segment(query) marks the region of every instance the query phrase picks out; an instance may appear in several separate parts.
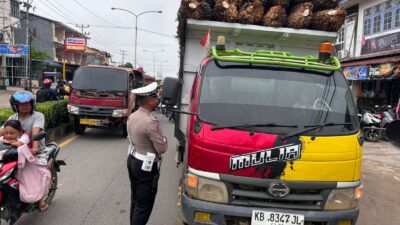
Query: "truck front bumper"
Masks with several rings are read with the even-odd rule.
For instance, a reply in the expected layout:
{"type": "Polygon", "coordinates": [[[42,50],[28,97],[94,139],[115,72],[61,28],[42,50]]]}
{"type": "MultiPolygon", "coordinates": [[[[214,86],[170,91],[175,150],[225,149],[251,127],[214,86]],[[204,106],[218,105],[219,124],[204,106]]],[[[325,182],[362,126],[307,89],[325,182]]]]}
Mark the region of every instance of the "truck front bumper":
{"type": "Polygon", "coordinates": [[[337,211],[312,211],[290,210],[274,208],[264,208],[248,207],[229,205],[220,204],[202,201],[189,198],[185,193],[182,193],[181,205],[182,209],[182,221],[191,225],[234,225],[239,224],[231,221],[240,220],[240,225],[245,224],[251,225],[252,210],[257,210],[277,212],[283,212],[297,214],[301,214],[305,216],[305,225],[338,225],[340,221],[352,221],[350,225],[355,225],[359,214],[359,208],[349,210],[337,211]],[[211,222],[209,223],[196,222],[194,216],[196,211],[203,212],[207,212],[211,214],[211,222]]]}

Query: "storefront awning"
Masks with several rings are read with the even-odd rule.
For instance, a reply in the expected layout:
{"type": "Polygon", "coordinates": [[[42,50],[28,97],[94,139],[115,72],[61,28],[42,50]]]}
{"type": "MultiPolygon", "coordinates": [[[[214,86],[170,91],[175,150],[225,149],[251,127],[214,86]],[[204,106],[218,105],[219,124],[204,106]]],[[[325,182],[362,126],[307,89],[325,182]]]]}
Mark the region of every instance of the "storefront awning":
{"type": "Polygon", "coordinates": [[[390,56],[392,57],[387,57],[379,58],[358,60],[349,62],[342,62],[341,64],[342,68],[349,67],[359,66],[372,65],[376,64],[389,63],[400,62],[400,56],[390,56]]]}

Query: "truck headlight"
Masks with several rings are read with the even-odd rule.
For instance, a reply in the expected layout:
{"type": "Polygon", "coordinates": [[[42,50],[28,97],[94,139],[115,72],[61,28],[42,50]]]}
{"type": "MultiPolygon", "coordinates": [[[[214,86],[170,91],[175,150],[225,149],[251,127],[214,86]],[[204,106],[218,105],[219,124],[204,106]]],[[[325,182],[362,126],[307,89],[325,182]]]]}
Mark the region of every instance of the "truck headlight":
{"type": "Polygon", "coordinates": [[[71,105],[67,105],[68,112],[71,114],[78,115],[79,113],[79,107],[71,105]]]}
{"type": "Polygon", "coordinates": [[[127,111],[129,110],[125,109],[117,109],[119,110],[114,110],[112,114],[112,117],[126,117],[127,115],[127,111]]]}
{"type": "Polygon", "coordinates": [[[201,177],[191,174],[187,174],[185,177],[184,182],[185,191],[188,196],[193,198],[206,201],[218,203],[228,203],[229,201],[227,187],[223,182],[215,180],[205,178],[201,177]]]}
{"type": "Polygon", "coordinates": [[[336,189],[331,191],[328,197],[327,201],[325,205],[324,210],[328,211],[341,210],[351,209],[356,208],[358,201],[359,197],[360,199],[362,195],[362,186],[360,186],[356,188],[336,189]]]}

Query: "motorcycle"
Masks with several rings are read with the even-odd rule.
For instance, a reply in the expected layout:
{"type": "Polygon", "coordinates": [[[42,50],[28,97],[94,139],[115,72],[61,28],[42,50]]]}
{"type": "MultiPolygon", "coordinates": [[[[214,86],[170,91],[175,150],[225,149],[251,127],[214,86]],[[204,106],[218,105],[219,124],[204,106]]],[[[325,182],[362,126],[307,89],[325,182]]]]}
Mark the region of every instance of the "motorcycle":
{"type": "MultiPolygon", "coordinates": [[[[38,203],[25,203],[20,200],[19,193],[19,183],[17,177],[17,173],[18,149],[14,146],[6,144],[0,142],[0,151],[2,156],[0,160],[0,225],[4,224],[13,225],[18,220],[22,213],[29,213],[40,209],[38,203]]],[[[54,197],[57,189],[57,172],[60,172],[60,167],[67,164],[62,160],[57,160],[57,156],[61,148],[55,143],[51,143],[46,145],[44,149],[39,150],[37,157],[41,160],[46,160],[47,166],[51,173],[51,179],[52,183],[48,194],[45,200],[47,204],[50,204],[54,197]]],[[[33,137],[33,141],[41,141],[46,135],[46,133],[42,132],[33,137]]]]}
{"type": "Polygon", "coordinates": [[[359,114],[360,118],[361,116],[360,121],[362,130],[365,140],[373,142],[378,142],[382,137],[381,119],[380,119],[375,115],[370,112],[366,111],[362,114],[363,115],[359,114]]]}
{"type": "Polygon", "coordinates": [[[389,141],[388,136],[386,130],[387,126],[396,119],[396,115],[394,111],[391,106],[384,106],[383,108],[383,112],[381,115],[381,128],[383,128],[382,133],[382,137],[385,141],[389,141]]]}

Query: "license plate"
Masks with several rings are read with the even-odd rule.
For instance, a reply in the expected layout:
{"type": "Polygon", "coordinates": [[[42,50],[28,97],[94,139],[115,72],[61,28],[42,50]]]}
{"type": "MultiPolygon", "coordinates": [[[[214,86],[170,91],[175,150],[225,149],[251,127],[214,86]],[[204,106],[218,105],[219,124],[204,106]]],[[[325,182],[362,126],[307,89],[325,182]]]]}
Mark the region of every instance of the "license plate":
{"type": "Polygon", "coordinates": [[[93,126],[98,124],[102,121],[91,119],[80,119],[80,124],[87,125],[91,125],[93,126]]]}
{"type": "Polygon", "coordinates": [[[304,215],[276,212],[256,211],[256,210],[252,212],[252,218],[251,225],[304,225],[304,215]]]}

